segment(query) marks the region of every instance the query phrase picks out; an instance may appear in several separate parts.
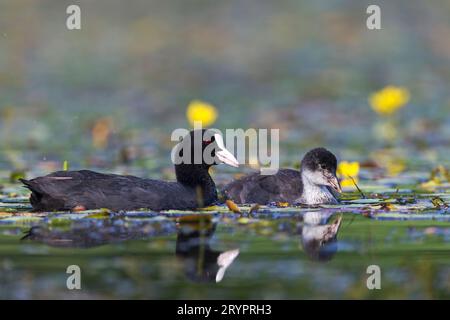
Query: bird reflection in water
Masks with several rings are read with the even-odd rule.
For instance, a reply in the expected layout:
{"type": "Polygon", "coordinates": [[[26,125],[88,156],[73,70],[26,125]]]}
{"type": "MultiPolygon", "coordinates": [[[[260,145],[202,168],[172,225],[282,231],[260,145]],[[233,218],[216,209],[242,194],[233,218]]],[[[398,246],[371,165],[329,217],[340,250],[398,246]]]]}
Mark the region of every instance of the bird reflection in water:
{"type": "Polygon", "coordinates": [[[176,231],[175,224],[170,221],[162,221],[158,222],[146,221],[126,222],[121,219],[85,219],[81,220],[75,220],[68,223],[70,224],[61,227],[44,224],[32,227],[24,235],[21,240],[29,240],[39,242],[54,247],[86,248],[90,248],[108,244],[120,243],[129,240],[144,240],[160,236],[170,235],[176,231]]]}
{"type": "Polygon", "coordinates": [[[177,233],[175,254],[182,264],[186,277],[194,282],[219,282],[223,279],[225,272],[239,254],[239,248],[226,251],[219,251],[212,249],[210,243],[216,228],[216,224],[209,215],[196,216],[186,216],[176,219],[176,223],[172,220],[156,222],[147,221],[127,223],[120,219],[111,220],[107,219],[103,220],[89,219],[81,221],[73,221],[69,228],[55,228],[45,224],[30,228],[22,238],[23,240],[40,242],[53,247],[70,248],[90,248],[113,243],[118,243],[130,240],[145,240],[177,233]]]}
{"type": "Polygon", "coordinates": [[[301,228],[301,243],[304,251],[310,260],[323,262],[331,260],[336,254],[338,247],[337,235],[341,226],[342,216],[340,216],[333,220],[333,215],[328,212],[312,211],[314,212],[306,212],[303,216],[303,224],[301,228]]]}
{"type": "Polygon", "coordinates": [[[186,274],[188,278],[196,282],[220,282],[223,278],[226,270],[233,262],[239,254],[239,249],[233,249],[225,251],[219,251],[212,249],[210,244],[212,236],[214,235],[216,227],[216,223],[212,222],[211,217],[205,216],[191,216],[180,220],[178,227],[178,233],[176,245],[176,254],[183,262],[186,274]]]}
{"type": "MultiPolygon", "coordinates": [[[[196,282],[218,282],[222,281],[227,270],[236,259],[241,251],[237,248],[231,248],[227,250],[214,250],[212,241],[217,224],[210,215],[187,215],[175,219],[153,220],[135,219],[126,221],[120,218],[112,219],[92,219],[74,220],[67,226],[59,228],[47,223],[31,228],[22,239],[39,242],[55,247],[90,248],[113,243],[119,243],[131,240],[150,240],[154,238],[176,234],[175,255],[179,261],[185,275],[190,280],[196,282]]],[[[341,224],[342,216],[335,218],[330,212],[313,211],[304,213],[302,222],[296,230],[289,229],[288,233],[295,237],[300,235],[300,242],[304,252],[310,260],[322,262],[331,260],[337,252],[337,237],[341,224]]]]}

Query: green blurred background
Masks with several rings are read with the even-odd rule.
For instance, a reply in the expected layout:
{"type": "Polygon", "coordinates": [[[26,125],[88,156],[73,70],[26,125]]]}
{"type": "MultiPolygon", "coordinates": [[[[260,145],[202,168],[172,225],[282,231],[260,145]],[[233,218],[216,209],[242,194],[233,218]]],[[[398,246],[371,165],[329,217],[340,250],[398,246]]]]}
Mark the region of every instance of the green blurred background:
{"type": "Polygon", "coordinates": [[[367,160],[374,149],[385,148],[386,144],[372,128],[380,118],[368,105],[368,95],[388,85],[405,86],[411,93],[410,103],[395,116],[400,135],[388,145],[402,151],[402,156],[432,165],[449,162],[450,128],[450,40],[450,2],[442,0],[356,1],[341,0],[313,1],[282,0],[214,1],[187,0],[165,1],[128,1],[108,0],[86,1],[0,0],[0,167],[7,170],[37,168],[44,172],[55,168],[41,164],[69,160],[71,168],[86,167],[116,167],[121,164],[137,165],[146,169],[158,168],[158,162],[169,164],[170,132],[176,128],[189,126],[184,113],[191,99],[202,99],[216,106],[220,114],[214,128],[281,128],[281,164],[293,164],[308,147],[323,145],[329,147],[341,158],[367,160]],[[81,8],[82,30],[66,29],[66,7],[77,3],[81,8]],[[106,121],[109,132],[107,143],[100,148],[92,144],[92,129],[98,121],[106,121]],[[380,5],[382,30],[368,30],[366,9],[369,4],[380,5]]]}

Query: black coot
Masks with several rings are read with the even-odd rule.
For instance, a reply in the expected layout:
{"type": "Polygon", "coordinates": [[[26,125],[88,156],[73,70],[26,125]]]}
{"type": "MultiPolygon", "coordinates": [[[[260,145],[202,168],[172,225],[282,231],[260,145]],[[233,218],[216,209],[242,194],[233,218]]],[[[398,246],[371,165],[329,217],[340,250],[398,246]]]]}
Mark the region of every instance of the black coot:
{"type": "Polygon", "coordinates": [[[174,159],[179,161],[175,163],[176,182],[172,182],[111,174],[99,173],[87,170],[75,171],[61,171],[30,180],[21,180],[32,192],[30,201],[35,211],[72,210],[78,206],[86,209],[107,208],[115,211],[122,210],[133,210],[141,208],[151,209],[156,211],[173,209],[186,210],[210,205],[217,200],[216,185],[207,171],[212,164],[223,163],[236,167],[238,163],[234,156],[224,148],[222,136],[214,131],[205,129],[200,131],[191,131],[177,146],[174,159]],[[209,150],[210,159],[203,158],[203,153],[205,149],[209,150]],[[194,139],[201,139],[197,144],[194,139]]]}
{"type": "Polygon", "coordinates": [[[309,205],[326,204],[334,204],[338,203],[336,198],[334,192],[342,192],[336,175],[337,161],[335,156],[329,151],[323,148],[316,148],[309,151],[303,158],[300,171],[292,169],[280,169],[275,175],[262,175],[258,173],[250,174],[232,182],[223,188],[223,193],[230,199],[239,204],[246,203],[251,203],[266,204],[272,202],[277,202],[300,203],[309,205]]]}

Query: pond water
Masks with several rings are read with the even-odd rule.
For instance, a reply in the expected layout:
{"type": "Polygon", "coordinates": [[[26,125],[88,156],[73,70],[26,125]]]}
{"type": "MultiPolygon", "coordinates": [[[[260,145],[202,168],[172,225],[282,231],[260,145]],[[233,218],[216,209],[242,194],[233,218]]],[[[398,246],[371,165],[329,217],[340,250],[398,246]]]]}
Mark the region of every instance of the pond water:
{"type": "Polygon", "coordinates": [[[183,299],[252,299],[383,298],[450,298],[450,214],[445,203],[450,197],[445,186],[433,193],[416,193],[406,189],[388,189],[392,181],[384,183],[380,180],[376,185],[360,184],[367,198],[363,199],[358,193],[346,193],[340,206],[304,207],[263,206],[249,214],[250,206],[240,207],[241,214],[232,213],[226,206],[216,206],[193,212],[169,211],[160,213],[141,211],[121,213],[113,213],[101,210],[72,213],[54,213],[44,214],[30,213],[26,197],[16,184],[5,187],[0,206],[0,299],[23,298],[90,299],[94,298],[183,299]],[[66,284],[69,275],[65,272],[70,264],[81,268],[81,290],[68,290],[66,284]],[[370,276],[366,269],[372,265],[379,266],[381,273],[381,289],[368,290],[367,281],[370,276]],[[8,196],[11,190],[19,193],[8,196]],[[384,188],[384,192],[378,193],[377,189],[384,188]],[[437,196],[441,204],[435,201],[437,196]]]}

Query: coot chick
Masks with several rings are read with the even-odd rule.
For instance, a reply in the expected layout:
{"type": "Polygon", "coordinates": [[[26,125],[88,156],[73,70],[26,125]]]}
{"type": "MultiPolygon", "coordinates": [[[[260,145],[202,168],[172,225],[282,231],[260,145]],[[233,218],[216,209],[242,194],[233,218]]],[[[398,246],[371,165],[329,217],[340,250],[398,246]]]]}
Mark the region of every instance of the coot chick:
{"type": "Polygon", "coordinates": [[[249,174],[228,184],[223,190],[225,196],[237,203],[250,203],[267,204],[271,202],[287,202],[293,204],[299,203],[308,205],[327,204],[338,204],[334,192],[341,192],[340,184],[336,176],[337,161],[335,156],[329,151],[324,148],[315,148],[306,153],[301,163],[301,167],[300,171],[292,169],[280,169],[275,175],[262,175],[258,173],[249,174]]]}
{"type": "Polygon", "coordinates": [[[125,210],[133,210],[143,208],[157,211],[174,209],[179,210],[187,210],[210,205],[217,201],[217,193],[215,184],[208,172],[211,165],[221,163],[237,167],[238,163],[234,156],[225,149],[222,136],[214,131],[204,129],[200,131],[192,131],[184,137],[175,150],[175,159],[181,159],[175,163],[176,182],[172,182],[119,175],[99,173],[87,170],[75,171],[60,171],[30,180],[21,180],[27,188],[32,191],[30,198],[34,211],[68,211],[78,207],[85,209],[107,208],[114,211],[125,210]],[[204,151],[208,148],[212,161],[206,159],[204,151]],[[187,154],[187,160],[183,160],[183,151],[187,154]],[[195,143],[195,139],[202,140],[195,143]]]}

